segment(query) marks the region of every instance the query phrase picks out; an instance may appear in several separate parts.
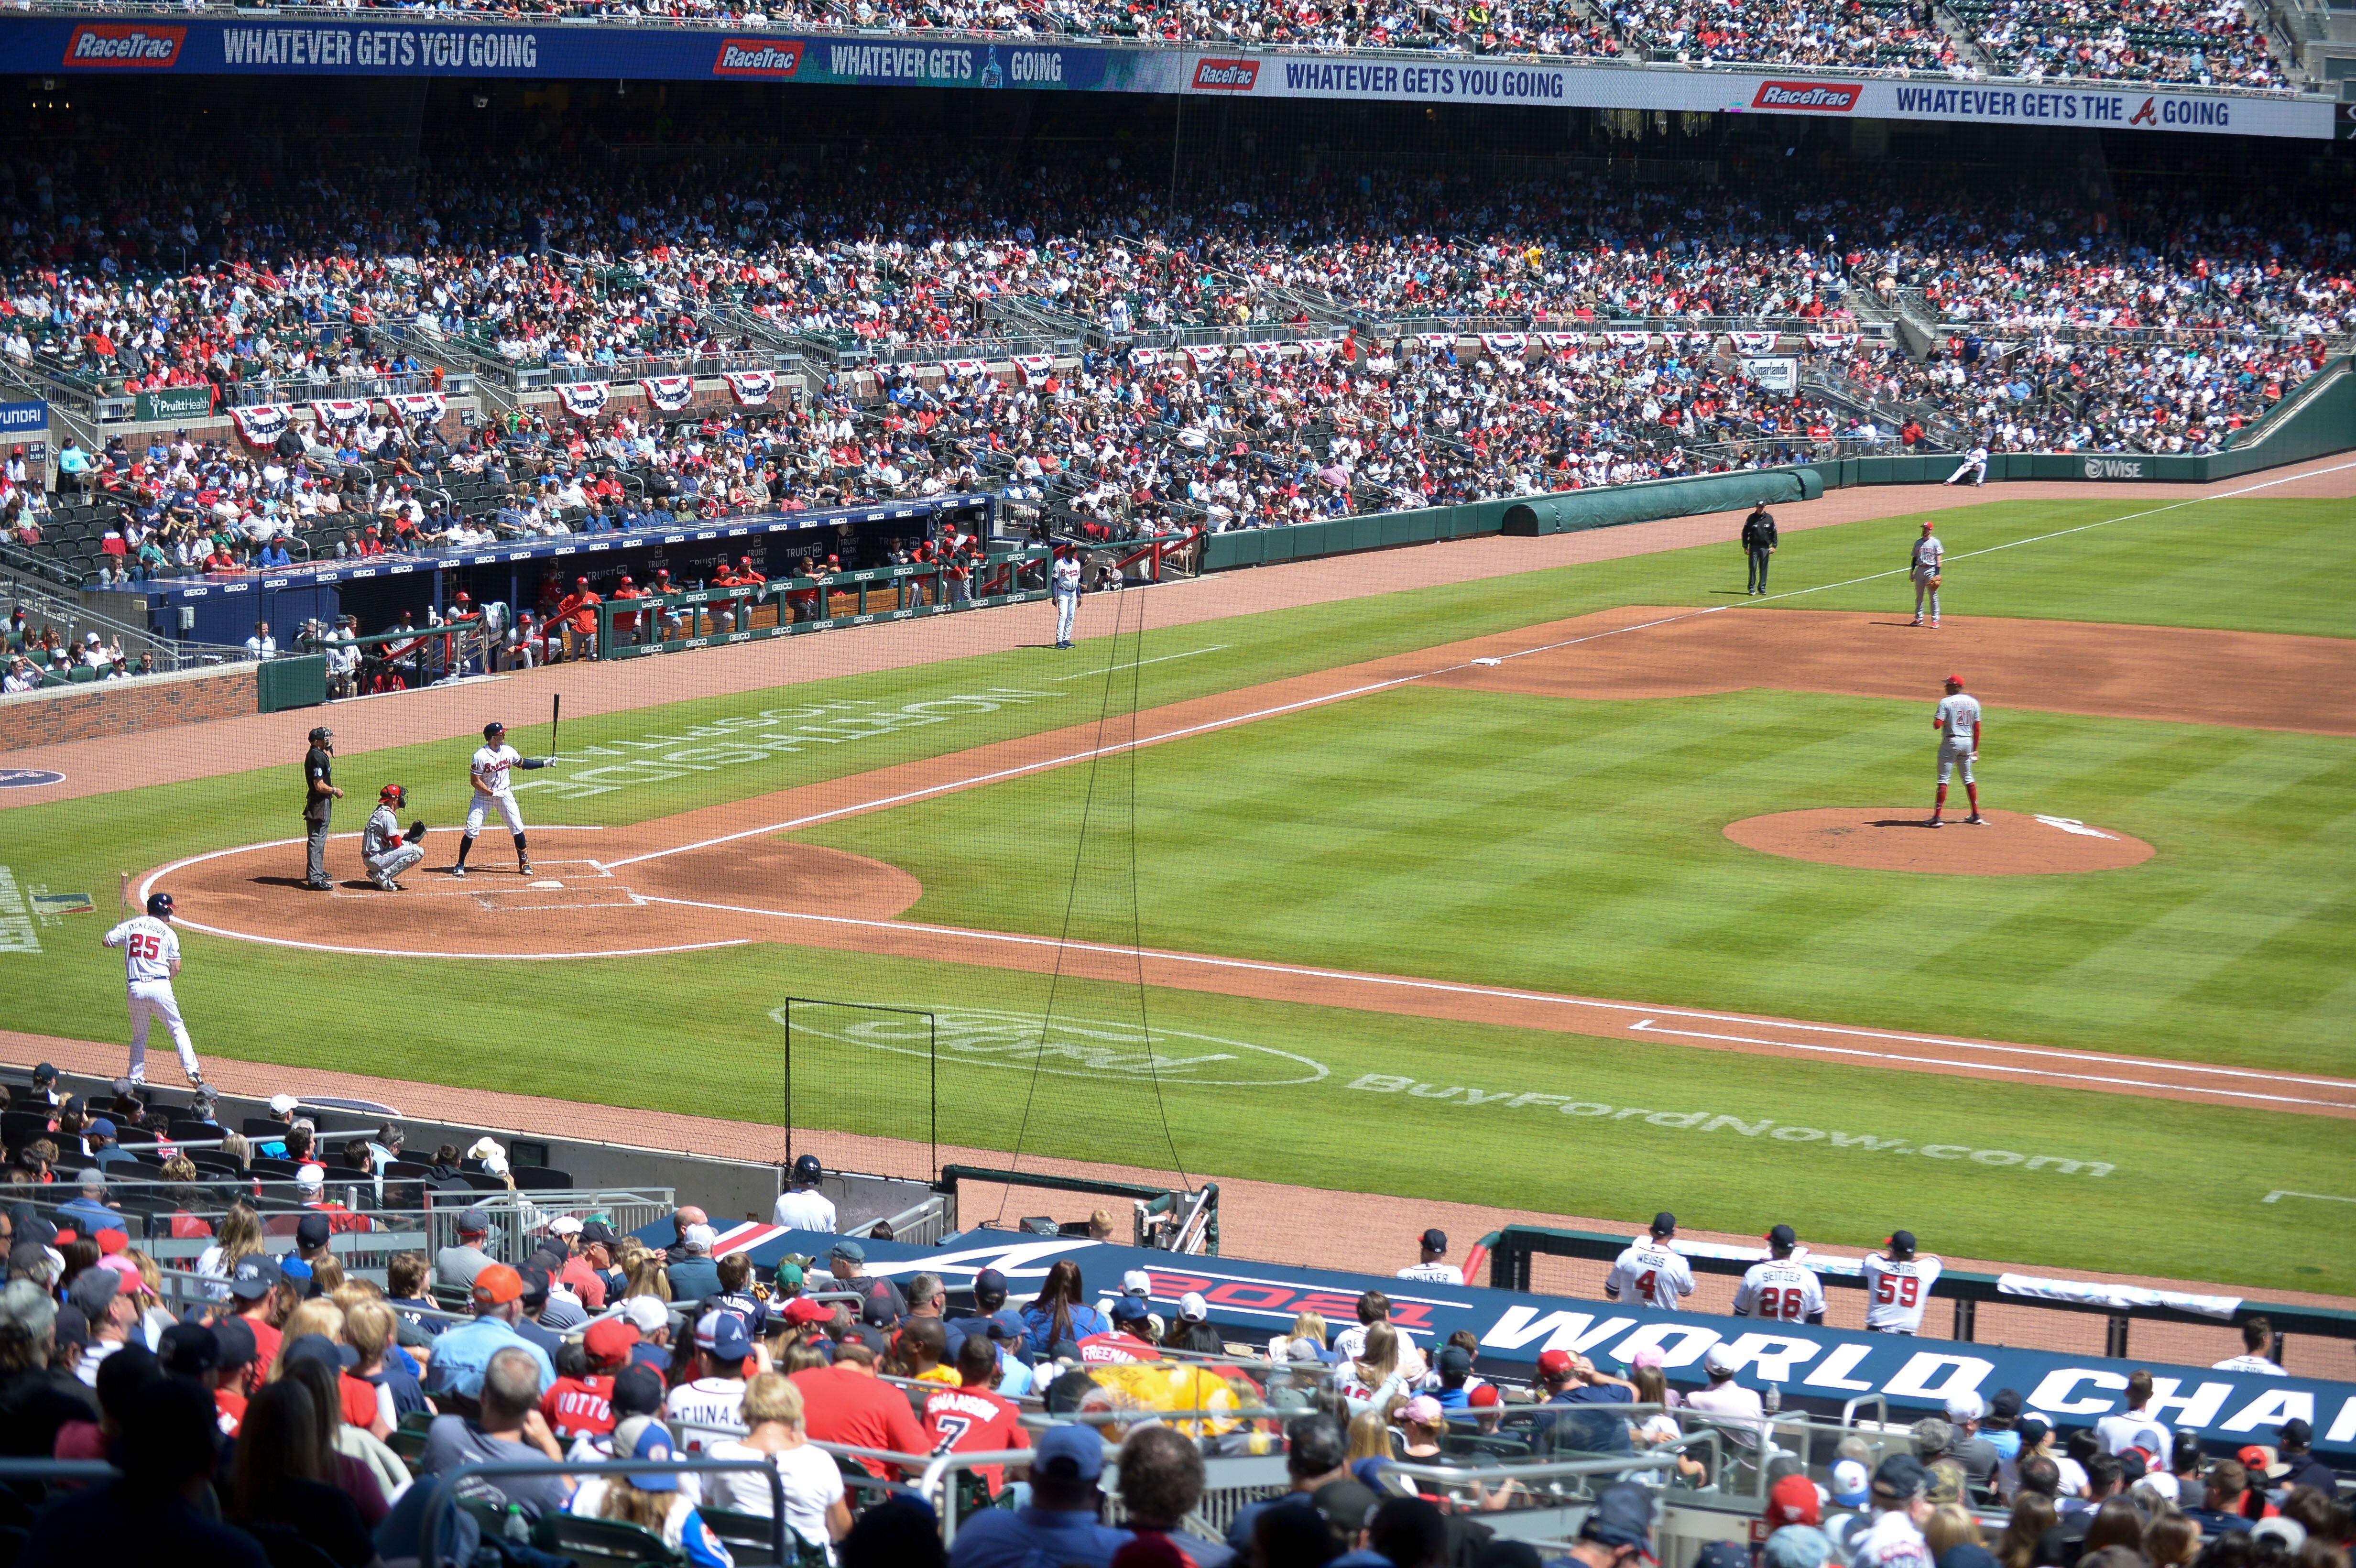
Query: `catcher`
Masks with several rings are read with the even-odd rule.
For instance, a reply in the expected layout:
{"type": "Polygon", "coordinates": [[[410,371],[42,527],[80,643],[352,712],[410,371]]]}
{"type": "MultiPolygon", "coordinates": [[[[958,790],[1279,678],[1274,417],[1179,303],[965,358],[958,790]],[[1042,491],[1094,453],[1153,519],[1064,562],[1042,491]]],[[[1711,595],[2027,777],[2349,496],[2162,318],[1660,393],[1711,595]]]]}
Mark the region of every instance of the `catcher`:
{"type": "Polygon", "coordinates": [[[370,880],[382,891],[402,891],[396,878],[423,858],[423,843],[427,829],[422,820],[413,820],[404,837],[396,814],[406,805],[406,789],[399,784],[389,784],[381,788],[379,804],[368,820],[363,834],[362,852],[370,880]]]}

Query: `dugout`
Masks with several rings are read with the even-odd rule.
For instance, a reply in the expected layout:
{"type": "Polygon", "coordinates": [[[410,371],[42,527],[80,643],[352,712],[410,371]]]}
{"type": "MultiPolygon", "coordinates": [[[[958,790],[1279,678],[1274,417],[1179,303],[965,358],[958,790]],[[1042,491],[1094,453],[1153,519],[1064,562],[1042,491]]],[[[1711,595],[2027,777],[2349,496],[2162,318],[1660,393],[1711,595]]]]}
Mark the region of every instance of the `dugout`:
{"type": "Polygon", "coordinates": [[[537,603],[543,580],[587,577],[597,592],[607,595],[626,573],[643,584],[666,567],[681,587],[700,587],[721,562],[748,556],[764,577],[793,576],[833,552],[846,571],[889,564],[894,553],[938,536],[952,523],[962,533],[989,536],[997,498],[975,493],[605,534],[503,542],[491,548],[358,561],[322,561],[275,573],[155,581],[134,587],[146,601],[149,626],[158,637],[227,648],[241,646],[256,621],[268,621],[282,642],[305,621],[352,613],[367,632],[389,628],[407,611],[422,624],[465,592],[476,603],[496,601],[528,608],[537,603]]]}

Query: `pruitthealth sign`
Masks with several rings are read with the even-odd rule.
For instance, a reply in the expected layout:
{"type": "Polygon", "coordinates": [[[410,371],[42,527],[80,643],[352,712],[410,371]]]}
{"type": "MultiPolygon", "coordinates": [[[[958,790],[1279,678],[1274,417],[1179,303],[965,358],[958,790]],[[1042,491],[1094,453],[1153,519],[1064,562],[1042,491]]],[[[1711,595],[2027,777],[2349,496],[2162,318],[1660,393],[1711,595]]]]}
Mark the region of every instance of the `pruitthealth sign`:
{"type": "MultiPolygon", "coordinates": [[[[1215,1325],[1233,1339],[1254,1341],[1285,1330],[1300,1311],[1317,1311],[1330,1322],[1352,1322],[1360,1293],[1378,1288],[1391,1300],[1391,1319],[1429,1345],[1469,1328],[1483,1347],[1482,1366],[1532,1376],[1539,1353],[1556,1348],[1624,1365],[1644,1349],[1658,1349],[1672,1381],[1699,1382],[1698,1362],[1713,1346],[1725,1346],[1742,1382],[1826,1404],[1879,1394],[1896,1410],[1938,1414],[1954,1394],[2019,1390],[2027,1408],[2070,1428],[2123,1411],[2129,1375],[2140,1366],[2154,1371],[2151,1417],[2230,1451],[2247,1442],[2272,1443],[2281,1424],[2297,1417],[2311,1424],[2317,1450],[2356,1458],[2356,1384],[2155,1365],[2144,1362],[1717,1317],[1211,1257],[1190,1257],[1067,1238],[1040,1239],[979,1230],[952,1237],[937,1248],[865,1240],[866,1273],[900,1278],[927,1271],[959,1287],[986,1267],[1004,1274],[1018,1304],[1033,1296],[1056,1260],[1076,1261],[1091,1299],[1117,1293],[1124,1272],[1142,1269],[1151,1281],[1151,1299],[1168,1313],[1187,1291],[1203,1294],[1215,1325]]],[[[715,1254],[744,1251],[764,1270],[789,1253],[823,1257],[836,1237],[747,1222],[722,1232],[715,1254]]],[[[644,1232],[650,1243],[668,1244],[668,1221],[644,1232]]]]}

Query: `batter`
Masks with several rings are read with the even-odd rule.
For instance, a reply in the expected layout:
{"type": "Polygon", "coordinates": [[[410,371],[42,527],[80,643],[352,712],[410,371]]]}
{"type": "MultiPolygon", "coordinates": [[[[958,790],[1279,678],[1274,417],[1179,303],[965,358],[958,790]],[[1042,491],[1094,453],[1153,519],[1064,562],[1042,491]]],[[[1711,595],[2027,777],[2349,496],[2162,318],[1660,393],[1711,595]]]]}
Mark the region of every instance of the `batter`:
{"type": "Polygon", "coordinates": [[[517,852],[519,874],[529,876],[535,874],[529,859],[525,827],[510,781],[511,768],[531,770],[550,766],[557,758],[527,759],[505,742],[506,726],[496,720],[484,727],[484,743],[473,755],[469,773],[473,793],[455,860],[450,875],[462,878],[467,875],[466,859],[487,812],[495,805],[509,828],[517,852]]]}

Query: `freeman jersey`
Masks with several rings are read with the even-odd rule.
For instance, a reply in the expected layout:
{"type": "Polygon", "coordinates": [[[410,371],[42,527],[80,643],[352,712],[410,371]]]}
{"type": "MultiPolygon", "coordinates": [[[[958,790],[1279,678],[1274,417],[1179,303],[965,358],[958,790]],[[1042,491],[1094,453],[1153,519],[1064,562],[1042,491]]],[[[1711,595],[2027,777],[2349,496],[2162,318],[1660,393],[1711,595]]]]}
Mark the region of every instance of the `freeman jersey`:
{"type": "Polygon", "coordinates": [[[1752,1265],[1744,1275],[1734,1298],[1733,1315],[1787,1322],[1821,1322],[1826,1307],[1820,1276],[1797,1261],[1771,1259],[1752,1265]]]}
{"type": "Polygon", "coordinates": [[[1944,740],[1955,745],[1967,749],[1975,747],[1976,732],[1981,721],[1981,706],[1977,699],[1968,695],[1959,693],[1943,698],[1938,705],[1935,716],[1944,740]]]}
{"type": "Polygon", "coordinates": [[[496,747],[487,744],[478,748],[473,756],[471,766],[472,779],[477,791],[487,794],[505,794],[510,791],[509,769],[521,761],[520,754],[511,746],[503,743],[496,747]]]}
{"type": "Polygon", "coordinates": [[[180,950],[176,932],[164,921],[142,914],[122,923],[106,934],[102,944],[109,948],[123,947],[126,955],[126,980],[131,983],[170,979],[172,964],[178,960],[180,950]]]}
{"type": "Polygon", "coordinates": [[[1617,1301],[1632,1297],[1644,1305],[1673,1311],[1681,1297],[1693,1294],[1697,1285],[1687,1260],[1666,1246],[1645,1238],[1633,1243],[1618,1256],[1607,1275],[1604,1287],[1607,1299],[1617,1301]]]}
{"type": "Polygon", "coordinates": [[[1944,551],[1943,543],[1933,535],[1927,535],[1914,544],[1912,560],[1916,572],[1926,573],[1938,571],[1944,551]]]}
{"type": "Polygon", "coordinates": [[[1866,1322],[1869,1329],[1918,1333],[1931,1292],[1944,1266],[1937,1257],[1919,1255],[1909,1261],[1891,1260],[1873,1252],[1861,1260],[1861,1273],[1869,1295],[1866,1322]]]}
{"type": "Polygon", "coordinates": [[[363,852],[365,857],[377,858],[402,845],[402,830],[396,816],[390,805],[380,804],[367,821],[363,834],[363,852]]]}

